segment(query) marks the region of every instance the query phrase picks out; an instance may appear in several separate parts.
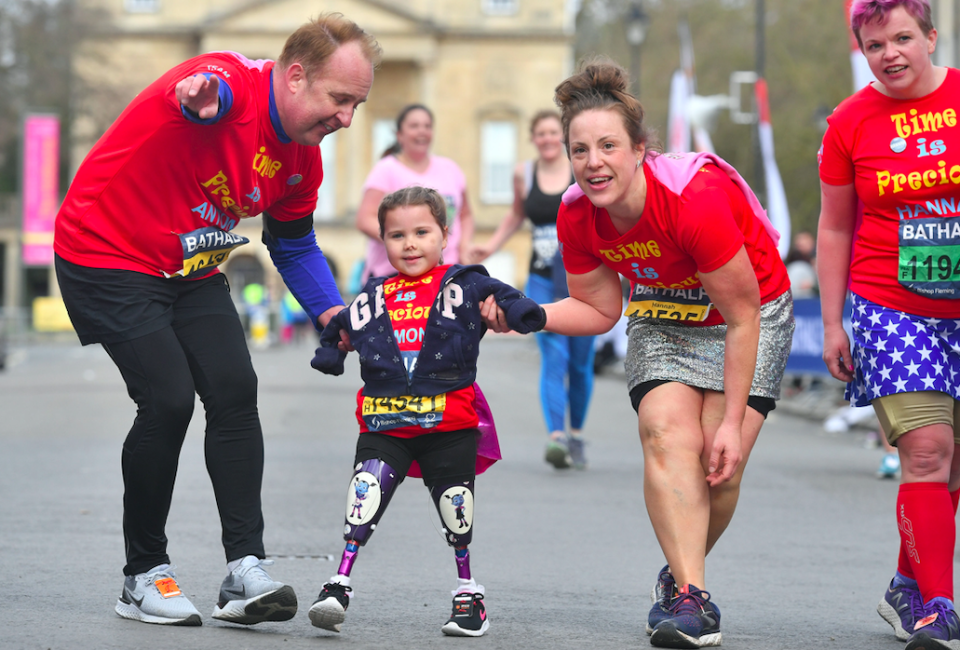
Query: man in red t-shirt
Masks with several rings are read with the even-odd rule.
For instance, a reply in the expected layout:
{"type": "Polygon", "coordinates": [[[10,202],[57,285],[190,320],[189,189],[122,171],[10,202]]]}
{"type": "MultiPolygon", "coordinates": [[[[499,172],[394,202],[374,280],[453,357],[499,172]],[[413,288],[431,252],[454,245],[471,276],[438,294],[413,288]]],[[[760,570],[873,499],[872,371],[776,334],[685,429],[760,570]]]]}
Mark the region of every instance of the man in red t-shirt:
{"type": "Polygon", "coordinates": [[[123,618],[168,625],[201,625],[201,615],[180,590],[170,564],[164,528],[172,497],[180,449],[199,394],[206,412],[205,456],[220,514],[228,574],[222,584],[213,617],[241,624],[289,620],[298,609],[294,589],[270,578],[265,570],[260,492],[263,468],[263,438],[257,409],[256,380],[241,323],[218,265],[247,239],[231,232],[240,219],[263,215],[264,240],[283,280],[319,328],[344,306],[334,280],[314,236],[312,218],[322,174],[319,144],[325,135],[350,125],[355,108],[368,97],[380,46],[354,23],[337,14],[324,16],[301,27],[288,40],[278,61],[250,60],[232,51],[204,54],[176,66],[139,94],[95,145],[78,170],[55,223],[55,264],[65,304],[82,344],[101,343],[117,365],[139,410],[123,447],[125,582],[115,610],[123,618]]]}

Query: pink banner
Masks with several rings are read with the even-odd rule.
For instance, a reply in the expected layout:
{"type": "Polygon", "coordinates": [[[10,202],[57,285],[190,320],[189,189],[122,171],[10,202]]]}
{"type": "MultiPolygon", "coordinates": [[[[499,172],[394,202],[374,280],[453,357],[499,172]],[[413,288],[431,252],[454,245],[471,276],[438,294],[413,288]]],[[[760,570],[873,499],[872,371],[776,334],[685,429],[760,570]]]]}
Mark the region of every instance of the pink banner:
{"type": "Polygon", "coordinates": [[[24,121],[23,174],[23,264],[28,265],[51,265],[53,261],[54,222],[59,205],[59,118],[53,115],[33,114],[27,116],[24,121]]]}

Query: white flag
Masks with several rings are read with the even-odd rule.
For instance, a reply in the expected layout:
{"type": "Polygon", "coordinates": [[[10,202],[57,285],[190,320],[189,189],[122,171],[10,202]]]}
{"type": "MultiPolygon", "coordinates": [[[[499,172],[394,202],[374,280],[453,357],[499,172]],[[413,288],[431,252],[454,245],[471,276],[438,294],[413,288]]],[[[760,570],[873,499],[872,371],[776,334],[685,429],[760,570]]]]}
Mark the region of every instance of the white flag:
{"type": "MultiPolygon", "coordinates": [[[[850,54],[853,76],[854,92],[858,91],[876,79],[870,69],[866,59],[858,44],[857,40],[851,29],[848,33],[851,49],[850,54]]],[[[846,0],[846,17],[849,25],[850,12],[852,0],[846,0]]]]}
{"type": "Polygon", "coordinates": [[[680,69],[674,72],[671,82],[668,117],[667,152],[691,152],[691,135],[693,151],[714,153],[712,141],[707,129],[691,120],[689,112],[690,100],[696,93],[696,81],[694,69],[694,52],[689,27],[685,20],[681,20],[678,26],[680,45],[680,69]]]}
{"type": "Polygon", "coordinates": [[[782,259],[786,256],[789,250],[791,241],[791,223],[785,191],[775,158],[772,126],[770,116],[767,85],[765,79],[759,78],[754,86],[759,119],[759,138],[763,163],[767,198],[767,214],[773,226],[780,234],[778,248],[782,259]]]}
{"type": "Polygon", "coordinates": [[[667,152],[690,152],[690,132],[687,115],[687,104],[689,97],[689,82],[686,74],[683,70],[679,69],[674,72],[671,82],[669,102],[667,152]]]}

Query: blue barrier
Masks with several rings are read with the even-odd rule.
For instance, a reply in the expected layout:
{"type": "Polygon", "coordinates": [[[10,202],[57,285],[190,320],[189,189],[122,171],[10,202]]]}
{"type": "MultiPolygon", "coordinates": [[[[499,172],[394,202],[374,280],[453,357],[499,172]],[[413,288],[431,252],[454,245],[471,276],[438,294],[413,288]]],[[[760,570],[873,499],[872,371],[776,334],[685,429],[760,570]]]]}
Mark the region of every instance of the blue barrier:
{"type": "MultiPolygon", "coordinates": [[[[818,298],[794,299],[794,313],[796,324],[791,352],[787,362],[786,372],[796,374],[814,374],[827,375],[828,372],[822,358],[823,352],[823,329],[821,305],[818,298]]],[[[852,307],[851,302],[847,301],[844,307],[844,328],[850,333],[850,316],[852,307]]]]}

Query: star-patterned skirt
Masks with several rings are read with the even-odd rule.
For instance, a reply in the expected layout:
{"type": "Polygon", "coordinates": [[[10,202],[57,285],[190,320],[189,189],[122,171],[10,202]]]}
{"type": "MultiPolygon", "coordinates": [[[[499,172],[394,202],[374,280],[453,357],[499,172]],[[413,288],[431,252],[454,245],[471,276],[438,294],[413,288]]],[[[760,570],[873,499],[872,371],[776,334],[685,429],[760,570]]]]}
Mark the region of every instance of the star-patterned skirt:
{"type": "Polygon", "coordinates": [[[960,319],[948,319],[918,316],[881,306],[852,293],[853,354],[855,371],[855,379],[846,386],[845,397],[853,406],[868,406],[873,399],[893,394],[924,391],[934,391],[946,393],[955,399],[960,399],[960,319]]]}

